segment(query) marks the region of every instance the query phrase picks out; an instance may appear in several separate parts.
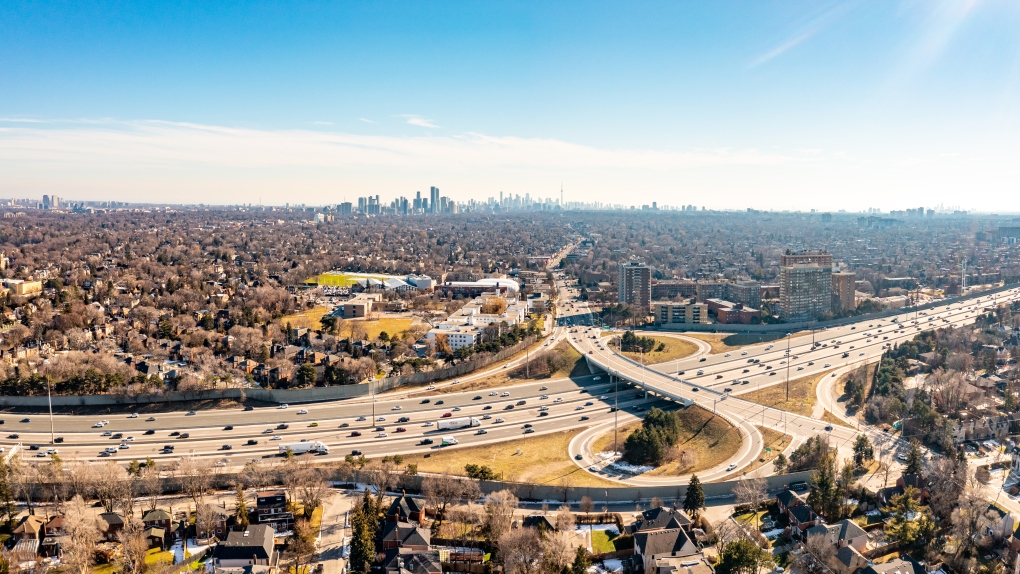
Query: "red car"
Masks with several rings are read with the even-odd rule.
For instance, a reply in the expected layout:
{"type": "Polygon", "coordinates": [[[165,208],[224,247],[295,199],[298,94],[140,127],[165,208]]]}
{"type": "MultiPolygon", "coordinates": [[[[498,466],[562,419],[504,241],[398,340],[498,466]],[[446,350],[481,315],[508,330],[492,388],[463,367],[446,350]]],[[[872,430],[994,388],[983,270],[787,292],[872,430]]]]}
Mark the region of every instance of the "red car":
{"type": "Polygon", "coordinates": [[[441,418],[448,418],[452,416],[452,413],[448,412],[447,412],[443,414],[441,418]]]}
{"type": "Polygon", "coordinates": [[[395,432],[399,433],[404,432],[406,432],[406,428],[402,427],[397,427],[399,428],[396,428],[395,432]]]}

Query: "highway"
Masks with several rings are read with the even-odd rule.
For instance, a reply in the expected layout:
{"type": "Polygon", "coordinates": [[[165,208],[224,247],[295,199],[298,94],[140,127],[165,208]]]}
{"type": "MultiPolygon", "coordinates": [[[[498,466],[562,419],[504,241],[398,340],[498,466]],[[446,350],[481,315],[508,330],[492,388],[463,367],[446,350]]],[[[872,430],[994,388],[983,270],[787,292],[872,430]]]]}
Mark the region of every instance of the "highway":
{"type": "MultiPolygon", "coordinates": [[[[607,333],[596,327],[578,328],[569,340],[594,366],[633,382],[655,394],[690,401],[723,417],[740,429],[745,441],[737,456],[698,475],[704,480],[713,480],[729,475],[753,462],[762,450],[763,440],[756,426],[771,428],[792,435],[794,447],[813,435],[826,433],[845,457],[857,433],[854,429],[762,406],[739,398],[739,394],[802,377],[814,375],[838,368],[873,362],[879,358],[886,348],[912,338],[923,330],[968,324],[987,307],[1020,298],[1020,289],[1013,289],[992,295],[937,307],[918,313],[911,311],[878,320],[865,319],[855,324],[742,348],[720,355],[679,360],[657,365],[644,366],[615,352],[605,341],[607,333]]],[[[575,439],[570,455],[583,455],[578,464],[590,468],[602,469],[607,463],[597,454],[585,450],[586,441],[575,439]]],[[[889,436],[867,426],[861,428],[879,448],[906,448],[906,442],[888,445],[889,436]]],[[[637,484],[658,484],[675,480],[637,476],[626,481],[637,484]]],[[[600,472],[613,472],[609,467],[600,472]]]]}

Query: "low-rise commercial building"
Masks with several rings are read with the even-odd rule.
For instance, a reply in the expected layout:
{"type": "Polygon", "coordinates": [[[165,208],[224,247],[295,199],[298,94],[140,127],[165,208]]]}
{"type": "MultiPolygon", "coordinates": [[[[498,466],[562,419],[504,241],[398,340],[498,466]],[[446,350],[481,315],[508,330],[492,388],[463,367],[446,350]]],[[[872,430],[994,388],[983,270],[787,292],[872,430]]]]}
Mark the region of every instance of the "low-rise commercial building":
{"type": "Polygon", "coordinates": [[[666,326],[686,324],[699,324],[708,323],[708,305],[689,300],[681,302],[666,301],[656,302],[652,305],[655,325],[666,326]]]}

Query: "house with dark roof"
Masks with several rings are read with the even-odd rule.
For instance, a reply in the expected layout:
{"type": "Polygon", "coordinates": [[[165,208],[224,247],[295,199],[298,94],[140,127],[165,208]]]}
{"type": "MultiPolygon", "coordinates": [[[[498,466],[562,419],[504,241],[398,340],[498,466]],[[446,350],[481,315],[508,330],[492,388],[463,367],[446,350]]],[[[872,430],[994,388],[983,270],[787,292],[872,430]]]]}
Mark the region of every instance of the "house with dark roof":
{"type": "Polygon", "coordinates": [[[270,566],[258,565],[248,565],[240,567],[213,567],[213,574],[273,574],[276,569],[270,566]]]}
{"type": "Polygon", "coordinates": [[[556,525],[549,517],[543,514],[535,514],[525,517],[522,523],[522,526],[528,528],[534,528],[550,532],[556,531],[556,525]]]}
{"type": "Polygon", "coordinates": [[[424,504],[418,500],[410,497],[402,492],[400,496],[394,499],[386,514],[386,520],[389,522],[413,522],[422,523],[426,517],[426,513],[424,504]]]}
{"type": "Polygon", "coordinates": [[[442,574],[442,565],[438,551],[418,551],[401,548],[387,551],[384,569],[387,574],[442,574]]]}
{"type": "Polygon", "coordinates": [[[825,536],[830,543],[838,548],[851,547],[855,548],[858,552],[862,553],[866,551],[868,538],[867,534],[862,528],[852,521],[847,519],[843,519],[833,524],[820,524],[807,529],[806,533],[807,537],[819,535],[825,536]]]}
{"type": "Polygon", "coordinates": [[[115,541],[119,532],[124,528],[126,523],[124,517],[118,513],[114,512],[107,512],[99,515],[99,523],[100,529],[104,537],[108,541],[115,541]]]}
{"type": "Polygon", "coordinates": [[[627,528],[628,533],[677,528],[683,528],[689,532],[692,525],[692,520],[681,510],[668,507],[660,507],[647,510],[641,513],[641,518],[627,528]]]}
{"type": "Polygon", "coordinates": [[[241,568],[252,565],[276,567],[278,558],[274,548],[274,530],[268,525],[249,525],[244,531],[233,531],[229,533],[224,541],[218,543],[212,553],[211,563],[214,568],[241,568]]]}
{"type": "Polygon", "coordinates": [[[808,505],[803,504],[788,509],[787,514],[790,521],[790,525],[796,527],[802,532],[813,526],[816,526],[822,523],[820,516],[815,513],[808,505]]]}
{"type": "Polygon", "coordinates": [[[857,549],[852,546],[846,546],[838,549],[836,553],[836,559],[839,564],[839,570],[836,574],[852,574],[868,564],[868,560],[857,549]]]}
{"type": "Polygon", "coordinates": [[[786,513],[788,509],[805,503],[804,499],[795,492],[787,489],[779,493],[776,498],[778,508],[780,513],[786,513]]]}
{"type": "Polygon", "coordinates": [[[653,530],[634,533],[634,555],[632,561],[633,565],[648,574],[655,573],[655,561],[660,558],[692,556],[700,554],[700,550],[683,528],[671,528],[673,529],[653,530]]]}
{"type": "Polygon", "coordinates": [[[406,522],[386,522],[381,535],[382,547],[386,549],[405,548],[418,551],[424,551],[430,549],[430,531],[414,523],[406,522]]]}
{"type": "Polygon", "coordinates": [[[900,558],[880,564],[870,564],[862,568],[858,574],[926,574],[926,569],[913,560],[900,558]]]}
{"type": "Polygon", "coordinates": [[[287,509],[286,493],[281,490],[259,492],[256,497],[255,517],[258,524],[265,524],[270,526],[277,532],[284,532],[292,529],[294,522],[294,514],[287,509]]]}

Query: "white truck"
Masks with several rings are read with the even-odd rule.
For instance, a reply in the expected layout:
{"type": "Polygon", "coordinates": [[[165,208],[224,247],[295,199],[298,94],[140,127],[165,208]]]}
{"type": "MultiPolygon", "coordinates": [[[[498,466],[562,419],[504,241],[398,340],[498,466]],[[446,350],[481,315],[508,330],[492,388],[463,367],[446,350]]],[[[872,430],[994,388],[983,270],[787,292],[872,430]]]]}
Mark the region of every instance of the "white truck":
{"type": "Polygon", "coordinates": [[[451,436],[442,436],[441,446],[457,445],[458,441],[455,437],[451,436]]]}
{"type": "Polygon", "coordinates": [[[464,417],[460,418],[439,419],[436,426],[438,430],[453,430],[462,428],[475,427],[481,426],[481,422],[476,417],[464,417]]]}
{"type": "Polygon", "coordinates": [[[309,441],[289,444],[283,444],[279,446],[279,451],[280,455],[286,455],[288,450],[296,455],[307,453],[321,454],[324,455],[329,453],[329,449],[327,445],[320,441],[309,441]]]}

